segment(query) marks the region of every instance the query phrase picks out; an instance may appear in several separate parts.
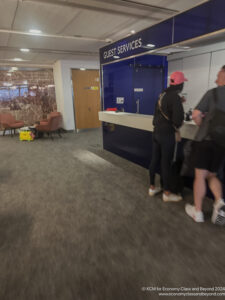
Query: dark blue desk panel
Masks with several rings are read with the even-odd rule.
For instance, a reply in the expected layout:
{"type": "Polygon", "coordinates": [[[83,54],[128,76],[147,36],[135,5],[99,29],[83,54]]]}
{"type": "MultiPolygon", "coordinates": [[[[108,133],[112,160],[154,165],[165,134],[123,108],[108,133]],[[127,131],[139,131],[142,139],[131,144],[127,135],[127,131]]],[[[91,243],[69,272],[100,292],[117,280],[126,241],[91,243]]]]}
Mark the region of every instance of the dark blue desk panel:
{"type": "MultiPolygon", "coordinates": [[[[152,153],[152,132],[128,127],[114,124],[110,123],[103,122],[103,148],[111,152],[143,167],[148,169],[150,164],[152,153]]],[[[179,145],[178,152],[178,159],[183,159],[183,146],[187,139],[182,139],[182,141],[179,145]]],[[[183,177],[185,186],[192,189],[193,183],[193,178],[187,177],[183,177]]],[[[224,196],[225,194],[225,167],[224,165],[223,174],[223,184],[224,196]]],[[[208,189],[208,196],[212,198],[212,195],[208,189]]],[[[160,174],[160,165],[158,170],[160,174]]]]}

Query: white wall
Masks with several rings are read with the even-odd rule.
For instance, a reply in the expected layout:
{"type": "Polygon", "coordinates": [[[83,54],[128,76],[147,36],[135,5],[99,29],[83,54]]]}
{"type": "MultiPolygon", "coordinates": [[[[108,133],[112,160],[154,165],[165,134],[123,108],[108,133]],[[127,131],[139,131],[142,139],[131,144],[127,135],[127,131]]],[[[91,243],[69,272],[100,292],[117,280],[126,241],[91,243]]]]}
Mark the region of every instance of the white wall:
{"type": "Polygon", "coordinates": [[[58,110],[62,113],[63,117],[63,128],[67,130],[75,130],[75,120],[73,100],[73,89],[71,77],[71,69],[78,69],[82,67],[89,69],[99,69],[99,62],[95,59],[91,60],[82,60],[64,61],[62,60],[55,63],[53,68],[55,85],[56,97],[57,106],[58,110]]]}
{"type": "Polygon", "coordinates": [[[225,65],[225,50],[219,50],[221,51],[216,51],[212,53],[211,62],[211,67],[209,79],[209,88],[212,88],[216,86],[215,81],[215,80],[217,77],[218,70],[222,67],[221,66],[225,65]]]}
{"type": "Polygon", "coordinates": [[[215,81],[217,76],[216,76],[221,67],[225,64],[225,43],[221,43],[195,49],[187,52],[176,54],[167,57],[169,62],[168,66],[169,74],[173,72],[178,70],[183,71],[189,82],[185,82],[184,88],[183,92],[187,94],[187,101],[184,105],[185,111],[195,107],[202,97],[207,90],[212,88],[216,86],[215,81]]]}

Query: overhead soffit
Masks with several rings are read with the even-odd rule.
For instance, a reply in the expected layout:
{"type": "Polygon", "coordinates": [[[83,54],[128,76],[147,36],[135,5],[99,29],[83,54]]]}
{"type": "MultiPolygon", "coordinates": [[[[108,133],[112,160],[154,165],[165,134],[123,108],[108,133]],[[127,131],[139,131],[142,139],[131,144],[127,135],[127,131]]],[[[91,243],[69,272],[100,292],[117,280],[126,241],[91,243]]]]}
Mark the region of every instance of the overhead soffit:
{"type": "Polygon", "coordinates": [[[54,38],[44,37],[34,36],[36,37],[30,36],[25,36],[11,35],[14,37],[12,37],[8,46],[12,47],[16,47],[20,48],[25,47],[40,49],[38,48],[45,49],[70,50],[70,51],[75,50],[73,51],[79,50],[94,51],[98,51],[98,49],[104,44],[101,42],[95,42],[87,40],[82,40],[76,41],[78,40],[64,39],[54,38]]]}

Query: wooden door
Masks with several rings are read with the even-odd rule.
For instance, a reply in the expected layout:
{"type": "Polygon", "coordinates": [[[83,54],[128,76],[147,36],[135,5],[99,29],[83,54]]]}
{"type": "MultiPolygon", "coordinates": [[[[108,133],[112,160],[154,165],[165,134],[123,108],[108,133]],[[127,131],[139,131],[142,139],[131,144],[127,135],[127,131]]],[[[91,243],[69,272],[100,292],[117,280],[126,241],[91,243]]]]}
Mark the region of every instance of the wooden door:
{"type": "Polygon", "coordinates": [[[74,104],[76,123],[76,129],[96,128],[100,127],[101,123],[98,118],[98,113],[100,110],[101,105],[100,104],[100,89],[99,70],[83,70],[85,71],[78,70],[72,70],[72,76],[74,95],[74,104]]]}

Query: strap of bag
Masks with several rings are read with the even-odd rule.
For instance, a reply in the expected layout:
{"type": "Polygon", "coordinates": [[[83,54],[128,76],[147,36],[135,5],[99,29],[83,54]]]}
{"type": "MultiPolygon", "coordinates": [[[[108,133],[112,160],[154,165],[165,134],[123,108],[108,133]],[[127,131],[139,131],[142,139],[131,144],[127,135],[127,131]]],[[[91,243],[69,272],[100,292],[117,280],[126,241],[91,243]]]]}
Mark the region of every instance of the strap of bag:
{"type": "Polygon", "coordinates": [[[173,159],[172,162],[176,162],[177,153],[178,143],[177,141],[175,144],[173,159]]]}
{"type": "MultiPolygon", "coordinates": [[[[169,118],[162,110],[162,100],[166,93],[165,92],[161,94],[160,95],[158,102],[158,106],[161,113],[163,117],[167,120],[172,122],[169,118]]],[[[172,123],[172,127],[173,127],[175,131],[179,131],[178,130],[172,123]]]]}
{"type": "Polygon", "coordinates": [[[170,121],[170,120],[166,114],[164,114],[164,112],[162,110],[162,99],[164,98],[165,94],[165,92],[161,94],[160,95],[158,102],[158,106],[161,113],[164,117],[165,118],[169,121],[170,121]]]}

